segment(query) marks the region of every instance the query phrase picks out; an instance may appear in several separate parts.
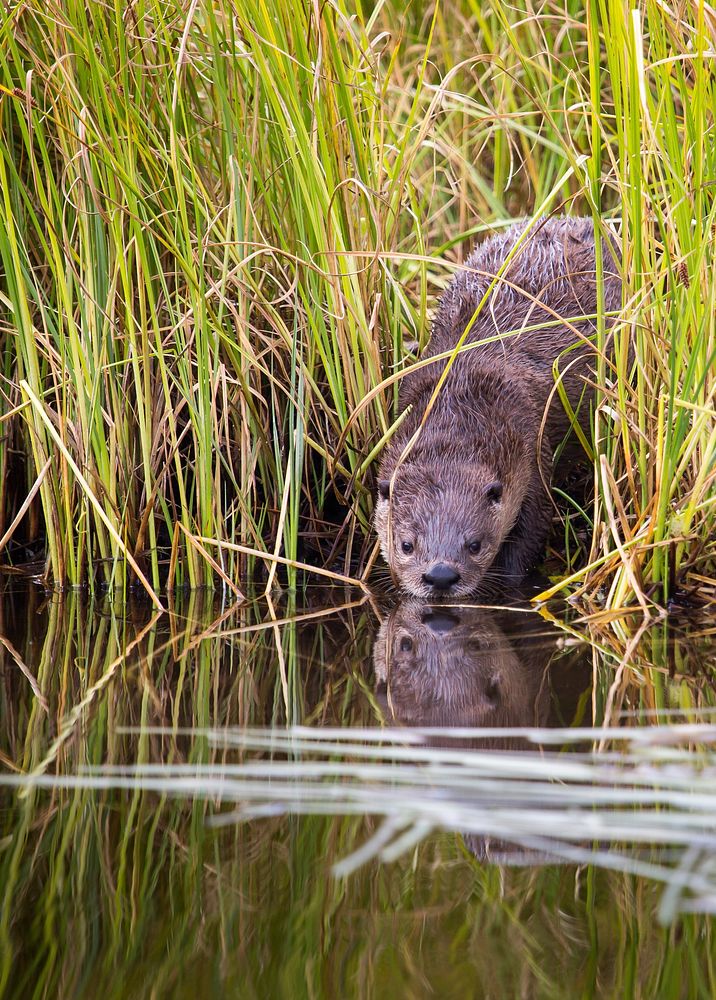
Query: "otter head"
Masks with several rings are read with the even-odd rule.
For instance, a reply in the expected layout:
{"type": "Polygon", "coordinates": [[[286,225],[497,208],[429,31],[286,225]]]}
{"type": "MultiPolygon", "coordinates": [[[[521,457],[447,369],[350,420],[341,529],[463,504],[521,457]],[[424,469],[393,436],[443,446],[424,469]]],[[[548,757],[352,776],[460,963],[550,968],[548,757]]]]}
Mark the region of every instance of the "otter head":
{"type": "Polygon", "coordinates": [[[443,599],[454,600],[476,592],[498,572],[490,572],[501,546],[516,520],[523,498],[516,486],[504,481],[490,467],[480,464],[447,464],[440,474],[423,465],[407,461],[400,466],[392,479],[380,479],[375,521],[383,554],[397,583],[408,593],[427,600],[443,599]]]}

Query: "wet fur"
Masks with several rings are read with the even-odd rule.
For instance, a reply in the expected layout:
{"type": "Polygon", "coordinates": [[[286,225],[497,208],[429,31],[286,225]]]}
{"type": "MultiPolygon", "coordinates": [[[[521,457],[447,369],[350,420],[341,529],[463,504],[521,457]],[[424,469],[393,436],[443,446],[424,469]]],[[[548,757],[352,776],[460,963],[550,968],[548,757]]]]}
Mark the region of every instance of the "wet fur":
{"type": "MultiPolygon", "coordinates": [[[[439,361],[405,377],[400,391],[400,411],[413,406],[384,453],[377,478],[384,484],[393,481],[389,500],[378,494],[375,523],[384,555],[399,586],[423,599],[437,596],[422,575],[438,562],[459,570],[461,579],[446,596],[454,598],[476,593],[494,583],[517,584],[541,556],[551,526],[552,502],[542,482],[551,481],[554,450],[570,431],[570,422],[556,394],[550,404],[541,441],[540,428],[554,385],[553,366],[557,358],[569,402],[588,434],[591,395],[589,381],[595,353],[587,339],[595,333],[595,322],[586,320],[530,332],[525,327],[554,320],[594,314],[597,310],[593,225],[591,220],[559,218],[539,222],[492,292],[470,332],[468,343],[517,330],[522,332],[457,356],[420,436],[401,465],[398,458],[419,425],[446,361],[439,361]],[[491,497],[491,486],[501,483],[502,495],[496,503],[491,497]],[[469,541],[480,541],[480,553],[469,553],[469,541]],[[407,539],[415,550],[407,556],[400,547],[407,539]]],[[[524,229],[524,223],[486,241],[469,258],[441,297],[425,358],[453,349],[491,282],[524,229]]],[[[613,247],[603,244],[606,311],[616,310],[622,300],[613,247]]],[[[565,465],[573,462],[576,450],[572,447],[565,465]]]]}

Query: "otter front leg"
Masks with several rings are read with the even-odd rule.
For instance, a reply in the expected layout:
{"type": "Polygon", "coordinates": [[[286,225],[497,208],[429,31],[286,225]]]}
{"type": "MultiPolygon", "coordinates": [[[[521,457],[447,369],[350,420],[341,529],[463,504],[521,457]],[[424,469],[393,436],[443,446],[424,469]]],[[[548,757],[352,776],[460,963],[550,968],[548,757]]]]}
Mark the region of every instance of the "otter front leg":
{"type": "Polygon", "coordinates": [[[550,482],[552,471],[552,452],[547,441],[543,438],[540,460],[540,468],[535,467],[528,489],[516,522],[502,545],[495,561],[496,576],[503,582],[517,584],[522,580],[530,569],[534,567],[541,557],[551,529],[553,505],[550,495],[544,484],[550,482]]]}

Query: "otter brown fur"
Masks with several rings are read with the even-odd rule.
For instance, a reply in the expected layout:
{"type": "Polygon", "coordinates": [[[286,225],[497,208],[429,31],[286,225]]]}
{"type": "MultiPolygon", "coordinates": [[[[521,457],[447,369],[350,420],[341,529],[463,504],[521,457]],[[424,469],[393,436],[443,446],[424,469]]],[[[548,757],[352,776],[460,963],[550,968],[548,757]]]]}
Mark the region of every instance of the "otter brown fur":
{"type": "MultiPolygon", "coordinates": [[[[580,218],[554,218],[537,222],[495,286],[468,334],[467,343],[509,335],[458,355],[416,441],[402,463],[399,458],[421,423],[446,361],[442,359],[403,378],[399,399],[400,410],[412,408],[385,450],[380,466],[375,522],[384,555],[399,586],[421,598],[470,596],[492,583],[518,583],[541,555],[552,522],[552,503],[543,481],[551,479],[554,451],[570,431],[570,420],[555,392],[554,365],[558,366],[566,394],[583,427],[588,429],[591,394],[589,379],[593,365],[595,321],[585,318],[598,312],[593,221],[580,218]],[[537,330],[526,328],[545,323],[554,324],[537,330]]],[[[494,278],[526,228],[524,223],[485,241],[468,259],[441,297],[425,358],[454,348],[494,278]]],[[[603,240],[605,310],[612,313],[621,303],[621,285],[614,246],[603,240]]]]}

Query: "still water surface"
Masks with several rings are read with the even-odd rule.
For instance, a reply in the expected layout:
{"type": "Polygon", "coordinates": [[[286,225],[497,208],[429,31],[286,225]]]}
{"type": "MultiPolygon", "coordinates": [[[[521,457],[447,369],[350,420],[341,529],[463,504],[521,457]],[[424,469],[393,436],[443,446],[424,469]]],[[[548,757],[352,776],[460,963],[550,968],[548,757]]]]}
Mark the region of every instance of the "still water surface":
{"type": "MultiPolygon", "coordinates": [[[[346,591],[309,589],[233,608],[203,594],[182,598],[162,617],[141,602],[126,607],[73,594],[48,597],[37,590],[5,592],[0,601],[0,767],[5,779],[33,772],[51,787],[0,786],[0,995],[14,998],[393,997],[712,997],[716,992],[713,917],[685,911],[662,926],[665,887],[657,881],[600,865],[564,863],[535,848],[525,829],[515,844],[490,821],[506,803],[495,790],[480,799],[486,824],[459,829],[464,794],[440,785],[449,772],[430,753],[523,754],[549,773],[559,746],[527,741],[530,727],[623,726],[709,720],[716,699],[716,645],[713,622],[684,626],[659,622],[637,637],[636,623],[614,623],[595,632],[582,623],[533,613],[527,605],[511,608],[434,609],[410,602],[389,610],[346,591]],[[377,735],[385,727],[428,727],[411,762],[409,746],[377,763],[393,768],[391,782],[374,784],[355,737],[349,750],[302,754],[285,739],[288,726],[367,730],[377,735]],[[368,850],[386,817],[417,793],[438,807],[430,829],[419,829],[394,860],[380,861],[368,850]],[[250,763],[254,790],[226,794],[214,781],[250,763]],[[344,804],[353,787],[340,769],[347,758],[360,763],[360,795],[344,804]],[[318,758],[323,768],[294,778],[293,765],[318,758]],[[241,743],[220,736],[228,726],[232,734],[262,731],[241,743]],[[335,865],[355,859],[352,873],[337,876],[335,865]],[[105,787],[89,787],[87,776],[101,776],[105,787]],[[456,738],[447,727],[474,730],[456,738]]],[[[630,857],[655,860],[639,846],[630,857]]],[[[571,813],[559,812],[562,833],[571,813]]],[[[709,908],[708,891],[697,908],[709,908]]]]}

